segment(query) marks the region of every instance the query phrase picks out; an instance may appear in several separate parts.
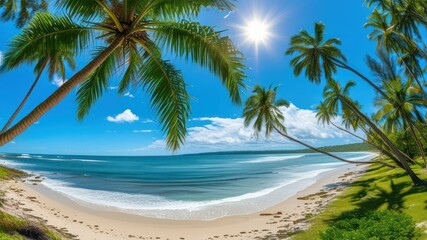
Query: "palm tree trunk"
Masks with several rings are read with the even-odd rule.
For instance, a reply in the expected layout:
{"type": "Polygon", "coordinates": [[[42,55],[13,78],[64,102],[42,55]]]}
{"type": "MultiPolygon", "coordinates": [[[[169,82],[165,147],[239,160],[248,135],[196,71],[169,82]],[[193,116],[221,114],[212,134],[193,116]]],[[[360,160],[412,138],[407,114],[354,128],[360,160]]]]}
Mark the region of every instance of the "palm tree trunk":
{"type": "Polygon", "coordinates": [[[354,164],[366,164],[379,163],[390,167],[394,167],[393,166],[387,163],[376,161],[366,161],[364,162],[347,160],[335,155],[330,153],[311,146],[301,141],[286,134],[281,131],[275,126],[274,125],[274,129],[281,135],[287,138],[292,141],[300,144],[316,152],[321,153],[344,162],[354,164]]]}
{"type": "MultiPolygon", "coordinates": [[[[422,144],[421,143],[417,137],[416,133],[412,125],[409,122],[404,125],[409,125],[409,128],[413,137],[415,142],[416,142],[419,152],[423,160],[424,164],[424,168],[427,168],[427,163],[425,157],[425,155],[422,144]]],[[[405,120],[404,122],[406,122],[405,120]]]]}
{"type": "Polygon", "coordinates": [[[45,62],[43,63],[39,73],[38,74],[35,80],[27,93],[22,101],[18,107],[4,126],[0,132],[0,134],[4,132],[5,132],[15,119],[27,101],[32,92],[37,84],[40,78],[43,71],[47,64],[47,61],[43,61],[45,62]]]}
{"type": "MultiPolygon", "coordinates": [[[[412,164],[416,164],[417,163],[406,154],[398,149],[403,156],[405,157],[406,161],[412,164]]],[[[395,163],[398,164],[402,169],[403,167],[400,162],[396,157],[396,156],[393,155],[398,162],[395,163]]],[[[369,134],[367,130],[365,129],[362,130],[368,135],[369,134]]],[[[388,151],[389,153],[390,151],[390,149],[387,149],[383,147],[380,147],[388,151]]],[[[377,138],[379,137],[375,137],[379,140],[377,141],[381,141],[382,140],[377,138]]]]}
{"type": "MultiPolygon", "coordinates": [[[[393,161],[401,167],[401,165],[397,158],[393,155],[387,150],[365,139],[351,132],[346,129],[342,128],[331,122],[331,126],[332,125],[338,129],[347,133],[356,138],[361,140],[366,143],[377,149],[382,153],[383,153],[393,160],[393,161]]],[[[394,165],[393,168],[395,168],[394,165]]]]}
{"type": "Polygon", "coordinates": [[[408,164],[405,158],[400,152],[397,148],[377,126],[356,107],[355,108],[354,104],[347,100],[345,97],[339,96],[340,100],[346,105],[355,113],[364,120],[379,137],[383,140],[386,145],[390,147],[390,148],[394,154],[400,161],[401,162],[404,169],[410,177],[414,184],[420,186],[427,186],[427,182],[419,178],[413,171],[408,164]]]}
{"type": "Polygon", "coordinates": [[[41,103],[25,117],[11,128],[0,134],[0,147],[11,141],[17,136],[23,132],[47,112],[55,106],[73,90],[76,86],[82,82],[98,67],[120,46],[124,39],[124,36],[119,36],[103,51],[94,59],[87,65],[83,69],[78,72],[59,88],[45,100],[41,103]]]}
{"type": "Polygon", "coordinates": [[[332,59],[337,66],[348,70],[352,72],[361,78],[371,86],[380,94],[386,99],[388,100],[389,98],[384,92],[383,90],[382,90],[374,83],[369,79],[351,67],[345,63],[337,59],[333,58],[332,59]]]}

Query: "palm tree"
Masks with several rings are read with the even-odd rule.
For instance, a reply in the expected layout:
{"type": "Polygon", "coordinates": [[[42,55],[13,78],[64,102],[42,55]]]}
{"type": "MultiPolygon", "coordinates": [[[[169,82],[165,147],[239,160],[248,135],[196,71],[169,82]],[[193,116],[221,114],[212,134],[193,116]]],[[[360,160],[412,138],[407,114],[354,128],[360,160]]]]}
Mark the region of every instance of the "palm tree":
{"type": "Polygon", "coordinates": [[[399,78],[383,82],[384,88],[390,98],[393,99],[392,103],[385,99],[381,98],[377,98],[375,105],[380,107],[375,117],[379,121],[383,122],[384,130],[389,133],[397,131],[409,129],[412,136],[418,148],[419,152],[422,158],[426,167],[426,163],[423,144],[419,140],[414,127],[417,121],[424,123],[424,119],[419,109],[420,108],[427,108],[427,96],[420,88],[413,86],[410,80],[405,83],[399,78]]]}
{"type": "Polygon", "coordinates": [[[390,150],[393,154],[400,162],[402,166],[407,173],[411,178],[415,185],[419,185],[426,186],[427,182],[422,180],[413,172],[408,163],[405,157],[399,150],[390,140],[379,128],[371,119],[361,112],[356,105],[348,96],[349,91],[351,87],[355,86],[355,81],[350,81],[346,83],[343,88],[338,82],[333,80],[329,80],[323,94],[324,102],[327,107],[327,109],[331,109],[331,111],[336,111],[339,107],[339,106],[347,108],[359,117],[364,123],[370,127],[370,128],[390,150]]]}
{"type": "Polygon", "coordinates": [[[370,27],[374,30],[368,35],[369,39],[373,40],[377,40],[377,48],[379,49],[384,48],[388,54],[389,53],[394,52],[398,57],[400,62],[405,66],[405,70],[409,73],[410,77],[414,79],[422,90],[422,86],[418,78],[423,75],[422,74],[421,68],[416,58],[419,54],[419,51],[421,51],[412,40],[408,38],[403,34],[396,30],[396,25],[391,25],[389,22],[389,18],[387,14],[382,14],[375,9],[369,17],[368,21],[365,25],[365,27],[370,27]]]}
{"type": "MultiPolygon", "coordinates": [[[[385,130],[389,133],[403,127],[406,129],[411,128],[414,134],[417,127],[416,122],[418,121],[424,124],[424,119],[418,109],[419,108],[425,107],[425,93],[418,87],[412,86],[412,80],[410,79],[404,84],[401,79],[400,69],[394,64],[394,58],[381,49],[378,49],[377,54],[379,61],[367,55],[367,62],[368,66],[371,70],[373,75],[377,77],[376,80],[383,83],[383,90],[388,94],[388,99],[384,99],[380,95],[377,99],[377,106],[386,106],[382,112],[386,111],[390,113],[395,111],[395,113],[388,115],[388,121],[384,121],[387,117],[379,117],[380,112],[374,117],[377,121],[381,120],[384,125],[385,130]],[[408,117],[406,121],[402,123],[400,116],[406,116],[408,117]],[[405,110],[406,114],[395,114],[396,112],[400,112],[405,110]],[[408,105],[405,104],[406,101],[411,101],[407,103],[408,105]]],[[[416,137],[418,149],[422,156],[424,151],[421,144],[416,137]]]]}
{"type": "Polygon", "coordinates": [[[53,47],[57,49],[72,48],[76,53],[89,50],[95,43],[100,44],[96,49],[92,60],[19,122],[0,135],[0,146],[4,145],[20,134],[69,94],[71,90],[80,85],[77,96],[79,118],[85,117],[89,109],[108,87],[108,81],[113,75],[121,72],[117,68],[124,68],[124,73],[120,78],[120,92],[124,91],[131,86],[140,87],[151,96],[151,105],[158,115],[166,136],[166,144],[169,149],[176,150],[184,143],[186,134],[186,124],[190,110],[189,99],[182,73],[168,61],[163,59],[162,50],[165,49],[190,62],[205,67],[218,76],[229,92],[233,102],[240,103],[240,89],[244,87],[245,67],[242,62],[244,58],[228,37],[221,36],[221,32],[193,21],[176,19],[187,19],[197,15],[204,6],[230,10],[233,6],[230,0],[201,0],[197,1],[177,0],[156,0],[146,1],[134,0],[110,1],[92,0],[64,0],[57,3],[67,16],[54,16],[46,12],[38,12],[19,36],[15,37],[3,59],[16,67],[24,62],[32,62],[34,56],[53,47]],[[78,19],[85,19],[82,24],[78,19]]]}
{"type": "Polygon", "coordinates": [[[385,13],[389,14],[391,19],[392,24],[395,25],[399,32],[401,32],[409,38],[415,37],[420,38],[421,36],[420,31],[418,28],[419,25],[423,25],[427,27],[427,20],[426,15],[427,11],[427,5],[425,1],[413,0],[373,0],[368,0],[364,2],[366,2],[369,8],[376,3],[376,9],[378,9],[385,13]]]}
{"type": "Polygon", "coordinates": [[[265,136],[269,137],[273,130],[274,130],[281,135],[292,141],[302,145],[316,152],[321,153],[344,162],[356,164],[370,164],[377,161],[371,161],[363,162],[347,160],[335,155],[309,145],[287,134],[286,129],[283,123],[285,119],[279,107],[288,107],[289,103],[284,99],[276,100],[278,85],[274,88],[265,89],[258,85],[253,87],[253,95],[249,97],[245,104],[243,112],[244,122],[245,127],[249,127],[251,124],[255,134],[257,137],[263,131],[265,131],[265,136]]]}
{"type": "MultiPolygon", "coordinates": [[[[37,74],[36,78],[25,96],[21,102],[18,107],[9,119],[0,132],[1,133],[7,130],[22,109],[25,104],[32,93],[40,78],[44,70],[48,68],[49,79],[52,80],[55,74],[59,75],[62,79],[66,79],[65,72],[65,61],[70,68],[74,70],[76,66],[74,59],[74,55],[72,50],[63,48],[65,49],[55,49],[55,51],[49,53],[45,52],[40,53],[41,55],[36,65],[34,70],[37,74]]],[[[2,66],[0,66],[0,72],[10,69],[14,68],[14,66],[9,66],[8,62],[4,62],[2,66]]]]}
{"type": "Polygon", "coordinates": [[[337,47],[341,42],[338,38],[324,39],[325,26],[323,23],[317,22],[315,25],[315,33],[312,37],[306,30],[302,30],[299,34],[293,36],[290,43],[291,47],[286,52],[287,55],[293,55],[295,52],[300,54],[292,59],[290,64],[294,69],[294,74],[298,77],[305,68],[305,76],[311,81],[316,83],[320,83],[323,72],[327,80],[328,79],[332,79],[332,75],[336,72],[338,67],[348,70],[354,73],[365,81],[377,91],[380,94],[386,97],[386,95],[376,84],[360,73],[348,65],[347,65],[345,57],[337,47]]]}
{"type": "Polygon", "coordinates": [[[41,11],[46,11],[48,8],[48,1],[44,0],[19,0],[21,1],[13,0],[0,0],[0,9],[4,8],[3,11],[0,15],[0,20],[5,21],[15,21],[17,27],[21,28],[29,21],[36,12],[41,11]]]}
{"type": "MultiPolygon", "coordinates": [[[[319,122],[320,122],[324,125],[331,125],[340,130],[370,145],[378,150],[390,158],[394,160],[395,164],[396,162],[399,167],[401,163],[396,159],[394,155],[387,150],[380,146],[360,136],[349,130],[351,126],[355,132],[360,126],[359,125],[360,118],[359,118],[352,113],[352,117],[349,117],[350,111],[344,109],[343,119],[343,123],[346,128],[340,126],[334,123],[334,120],[338,115],[336,111],[331,111],[322,101],[316,108],[317,112],[316,116],[319,122]]],[[[395,166],[382,162],[382,164],[395,168],[395,166]]]]}

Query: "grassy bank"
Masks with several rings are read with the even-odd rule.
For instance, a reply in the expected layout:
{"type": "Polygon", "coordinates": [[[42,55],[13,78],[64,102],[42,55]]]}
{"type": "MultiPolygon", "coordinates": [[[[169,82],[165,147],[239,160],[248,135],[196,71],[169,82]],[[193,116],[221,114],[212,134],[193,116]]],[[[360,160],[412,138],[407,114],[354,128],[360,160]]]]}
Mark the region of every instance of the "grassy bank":
{"type": "MultiPolygon", "coordinates": [[[[420,239],[427,239],[427,235],[425,232],[427,225],[427,188],[414,187],[410,179],[402,169],[392,169],[382,166],[376,165],[372,165],[364,175],[358,180],[345,189],[346,190],[321,213],[312,220],[311,227],[307,230],[297,234],[292,238],[295,240],[320,239],[320,233],[324,231],[338,221],[342,219],[346,212],[352,211],[359,212],[390,210],[400,213],[404,213],[412,217],[417,224],[423,224],[422,235],[420,239]]],[[[419,167],[415,167],[415,172],[424,179],[427,179],[427,174],[426,170],[419,167]]]]}
{"type": "MultiPolygon", "coordinates": [[[[0,190],[0,240],[11,240],[40,239],[50,239],[55,240],[64,239],[60,235],[60,233],[55,230],[50,228],[39,222],[25,218],[13,216],[4,211],[3,205],[6,204],[6,199],[4,199],[5,193],[0,190]]],[[[23,172],[16,170],[0,166],[0,184],[2,184],[6,181],[25,177],[27,174],[23,172]]]]}

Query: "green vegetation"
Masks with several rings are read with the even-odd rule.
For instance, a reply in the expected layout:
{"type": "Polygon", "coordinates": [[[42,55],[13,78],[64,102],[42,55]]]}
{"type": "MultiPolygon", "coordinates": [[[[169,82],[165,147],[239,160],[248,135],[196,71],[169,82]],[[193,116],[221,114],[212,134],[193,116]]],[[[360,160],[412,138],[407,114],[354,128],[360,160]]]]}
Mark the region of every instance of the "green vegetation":
{"type": "Polygon", "coordinates": [[[355,211],[345,213],[340,217],[341,219],[336,222],[324,232],[320,236],[322,240],[330,240],[345,239],[349,240],[370,239],[377,239],[392,240],[390,239],[408,240],[417,239],[420,234],[420,230],[416,228],[415,222],[413,220],[409,215],[390,211],[366,212],[355,211]]]}
{"type": "Polygon", "coordinates": [[[325,151],[332,152],[369,152],[376,151],[376,149],[370,145],[365,143],[357,143],[353,144],[350,144],[334,146],[330,146],[319,148],[325,151]]]}
{"type": "Polygon", "coordinates": [[[27,174],[24,172],[17,170],[0,166],[0,181],[3,180],[7,180],[14,179],[26,176],[27,174]]]}
{"type": "Polygon", "coordinates": [[[29,221],[25,219],[15,217],[4,212],[0,211],[0,240],[8,240],[41,239],[47,239],[58,240],[63,239],[56,230],[52,230],[45,226],[40,223],[36,223],[29,221]]]}
{"type": "MultiPolygon", "coordinates": [[[[314,218],[309,229],[299,233],[294,236],[293,240],[317,239],[321,239],[321,233],[326,231],[329,227],[336,226],[339,228],[344,224],[349,224],[340,221],[348,220],[349,212],[356,213],[359,217],[363,217],[363,213],[373,217],[381,215],[381,214],[371,212],[392,211],[396,214],[405,214],[411,217],[417,224],[422,223],[427,223],[427,189],[415,186],[411,183],[411,179],[407,176],[403,170],[399,168],[393,169],[375,164],[358,180],[346,188],[346,190],[321,213],[314,218]]],[[[397,220],[402,221],[402,220],[409,221],[406,216],[397,217],[386,214],[380,217],[385,219],[388,224],[380,224],[380,221],[376,226],[384,231],[389,231],[384,228],[393,227],[398,230],[403,227],[402,231],[407,231],[411,224],[402,227],[403,222],[395,224],[397,220]]],[[[415,172],[423,177],[427,177],[425,170],[420,167],[415,167],[415,172]]],[[[424,232],[427,228],[424,226],[421,240],[427,237],[424,232]]],[[[388,238],[391,239],[409,239],[407,238],[388,238]]],[[[365,230],[363,234],[368,234],[369,230],[365,230]]],[[[351,240],[357,238],[347,238],[351,240]]],[[[361,239],[370,239],[368,238],[358,238],[361,239]]],[[[334,230],[327,230],[330,232],[334,230]]]]}

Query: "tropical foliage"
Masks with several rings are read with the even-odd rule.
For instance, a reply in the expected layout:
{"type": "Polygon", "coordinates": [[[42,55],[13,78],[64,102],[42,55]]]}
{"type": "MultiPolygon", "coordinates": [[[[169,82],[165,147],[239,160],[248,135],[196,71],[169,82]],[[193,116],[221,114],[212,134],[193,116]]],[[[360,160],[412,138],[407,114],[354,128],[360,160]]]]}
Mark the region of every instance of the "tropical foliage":
{"type": "Polygon", "coordinates": [[[3,70],[9,70],[26,63],[35,63],[37,72],[41,72],[43,59],[47,58],[51,73],[56,72],[62,73],[63,61],[67,61],[69,57],[90,51],[93,55],[93,59],[50,96],[20,121],[0,134],[0,146],[10,141],[22,132],[69,94],[72,89],[78,87],[77,96],[78,110],[77,115],[80,120],[89,113],[90,108],[99,99],[109,86],[109,81],[113,76],[121,79],[119,86],[119,93],[123,93],[130,88],[140,88],[151,97],[150,103],[158,117],[166,136],[166,142],[169,149],[176,150],[184,143],[186,134],[186,123],[190,113],[190,99],[182,73],[171,62],[164,58],[162,52],[167,50],[188,61],[206,68],[218,77],[229,92],[231,100],[237,104],[241,103],[240,92],[244,85],[245,73],[244,58],[228,37],[222,35],[221,31],[191,20],[205,7],[231,10],[234,6],[231,1],[225,0],[180,1],[174,0],[150,1],[132,1],[64,0],[57,3],[64,15],[54,15],[48,12],[38,12],[18,36],[11,41],[10,47],[5,53],[3,70]]]}
{"type": "MultiPolygon", "coordinates": [[[[327,82],[323,95],[324,99],[318,107],[318,120],[324,124],[329,124],[371,145],[394,162],[395,166],[403,168],[416,185],[427,185],[425,181],[421,180],[412,170],[410,165],[415,163],[414,156],[403,150],[396,140],[400,138],[402,133],[406,140],[413,143],[411,149],[415,145],[419,156],[424,160],[424,166],[427,167],[425,156],[425,137],[422,133],[425,127],[427,97],[423,87],[426,55],[420,27],[426,29],[427,7],[426,1],[410,0],[403,1],[397,0],[369,0],[366,5],[375,7],[365,26],[373,30],[368,38],[377,42],[378,57],[367,56],[367,65],[371,69],[374,79],[370,79],[349,65],[346,58],[339,48],[341,41],[337,38],[325,39],[325,25],[320,22],[315,23],[313,35],[304,30],[290,38],[290,46],[285,53],[293,57],[290,63],[297,77],[303,72],[309,81],[320,84],[324,77],[327,82]],[[348,81],[343,85],[332,77],[339,69],[350,71],[373,88],[377,94],[377,98],[374,103],[378,110],[375,116],[370,117],[363,112],[361,106],[350,97],[350,89],[357,84],[353,81],[348,81]],[[339,115],[342,119],[342,123],[338,124],[336,120],[339,115]],[[365,136],[356,135],[355,131],[361,131],[365,136]]],[[[246,104],[244,112],[246,126],[252,123],[256,133],[264,129],[268,136],[273,128],[282,135],[296,142],[301,142],[287,135],[282,116],[275,108],[274,101],[265,99],[274,99],[277,89],[267,90],[257,86],[254,91],[255,95],[249,98],[246,104]]]]}

